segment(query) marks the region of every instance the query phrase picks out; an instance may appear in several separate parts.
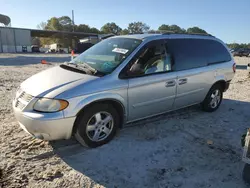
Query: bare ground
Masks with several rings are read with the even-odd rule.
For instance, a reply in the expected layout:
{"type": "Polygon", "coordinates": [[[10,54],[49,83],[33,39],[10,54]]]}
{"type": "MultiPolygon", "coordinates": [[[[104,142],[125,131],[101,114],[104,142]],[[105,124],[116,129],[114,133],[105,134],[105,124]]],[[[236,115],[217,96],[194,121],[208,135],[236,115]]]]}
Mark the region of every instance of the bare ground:
{"type": "MultiPolygon", "coordinates": [[[[224,100],[220,108],[215,113],[206,113],[201,111],[199,106],[195,106],[132,124],[127,128],[120,131],[118,136],[111,143],[95,149],[88,149],[81,147],[74,139],[63,141],[49,142],[34,139],[22,130],[14,119],[11,107],[12,97],[20,83],[30,76],[53,65],[44,65],[38,64],[42,58],[55,62],[61,62],[70,59],[65,55],[58,56],[48,55],[30,55],[0,54],[0,61],[0,144],[1,148],[0,157],[0,187],[104,187],[169,187],[201,188],[211,187],[242,188],[247,187],[241,177],[243,165],[241,158],[242,152],[240,142],[241,136],[249,126],[250,92],[250,79],[246,70],[238,70],[229,90],[224,95],[224,100]]],[[[250,58],[236,58],[237,65],[245,65],[250,62],[250,58]]]]}

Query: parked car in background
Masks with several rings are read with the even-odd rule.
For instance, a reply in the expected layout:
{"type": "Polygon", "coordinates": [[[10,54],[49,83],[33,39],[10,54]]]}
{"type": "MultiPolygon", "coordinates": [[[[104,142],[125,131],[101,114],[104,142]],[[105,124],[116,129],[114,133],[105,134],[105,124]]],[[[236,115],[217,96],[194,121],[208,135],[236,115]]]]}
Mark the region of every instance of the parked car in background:
{"type": "Polygon", "coordinates": [[[81,42],[77,43],[77,46],[75,50],[73,51],[76,53],[82,53],[94,45],[93,43],[87,42],[81,42]]]}
{"type": "Polygon", "coordinates": [[[31,51],[37,53],[41,52],[40,51],[40,50],[39,46],[35,45],[32,45],[31,47],[31,51]]]}
{"type": "Polygon", "coordinates": [[[242,49],[237,49],[233,51],[232,52],[233,56],[239,56],[240,57],[244,56],[248,57],[250,54],[250,49],[246,48],[240,48],[242,49]]]}
{"type": "Polygon", "coordinates": [[[137,35],[117,36],[106,39],[98,43],[71,61],[41,72],[29,78],[21,84],[13,101],[14,114],[20,125],[24,130],[37,138],[46,140],[69,139],[72,135],[83,145],[90,147],[96,147],[107,143],[115,136],[117,131],[128,123],[200,103],[203,111],[212,112],[218,109],[223,98],[223,94],[228,88],[236,69],[235,63],[229,51],[223,42],[211,35],[177,34],[141,34],[137,35]]]}
{"type": "Polygon", "coordinates": [[[236,49],[229,49],[229,50],[232,54],[236,49]]]}
{"type": "Polygon", "coordinates": [[[44,52],[46,53],[69,53],[69,49],[68,48],[64,48],[61,44],[55,43],[53,44],[47,45],[46,44],[44,49],[48,49],[48,50],[44,52]]]}

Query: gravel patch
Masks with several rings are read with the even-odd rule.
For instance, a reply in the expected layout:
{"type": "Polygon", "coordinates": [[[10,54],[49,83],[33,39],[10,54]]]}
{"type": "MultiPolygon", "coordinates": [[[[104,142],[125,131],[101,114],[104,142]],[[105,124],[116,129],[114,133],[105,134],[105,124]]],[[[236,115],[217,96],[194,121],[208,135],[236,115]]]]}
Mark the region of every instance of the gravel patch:
{"type": "MultiPolygon", "coordinates": [[[[67,61],[69,55],[40,55],[4,54],[0,57],[0,99],[0,145],[1,149],[0,156],[0,187],[76,187],[163,187],[173,188],[177,187],[194,188],[212,187],[243,188],[248,186],[244,184],[241,176],[243,165],[241,158],[242,153],[241,144],[241,136],[249,128],[250,90],[250,79],[246,70],[238,70],[229,89],[224,95],[224,99],[220,108],[215,113],[206,113],[201,111],[199,106],[195,106],[135,123],[120,131],[116,138],[108,144],[94,149],[88,149],[79,145],[74,139],[50,142],[34,139],[21,129],[14,118],[11,106],[13,95],[21,82],[35,73],[53,66],[59,62],[67,61]],[[41,58],[54,63],[52,65],[40,65],[41,58]]],[[[245,65],[250,62],[250,58],[235,58],[238,65],[245,65]]]]}

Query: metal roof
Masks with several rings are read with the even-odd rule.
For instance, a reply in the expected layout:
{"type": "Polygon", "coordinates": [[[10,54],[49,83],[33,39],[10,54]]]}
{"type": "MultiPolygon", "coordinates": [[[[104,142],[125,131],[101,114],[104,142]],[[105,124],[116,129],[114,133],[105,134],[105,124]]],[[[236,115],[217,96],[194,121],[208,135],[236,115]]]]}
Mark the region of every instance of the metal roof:
{"type": "Polygon", "coordinates": [[[77,32],[61,31],[44,30],[34,29],[21,28],[7,27],[0,27],[0,29],[2,28],[6,28],[20,30],[27,30],[31,32],[31,37],[53,37],[70,37],[81,38],[91,36],[98,36],[98,34],[92,33],[77,32]]]}

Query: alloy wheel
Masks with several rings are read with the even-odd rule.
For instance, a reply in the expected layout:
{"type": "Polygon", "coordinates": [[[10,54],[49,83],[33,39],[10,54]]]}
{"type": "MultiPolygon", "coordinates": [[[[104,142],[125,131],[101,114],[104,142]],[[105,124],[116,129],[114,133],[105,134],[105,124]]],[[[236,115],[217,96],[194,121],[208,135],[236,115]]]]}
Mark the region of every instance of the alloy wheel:
{"type": "Polygon", "coordinates": [[[221,100],[221,91],[218,89],[214,90],[214,91],[211,95],[211,99],[210,104],[211,108],[216,108],[219,104],[221,100]]]}
{"type": "Polygon", "coordinates": [[[93,115],[89,120],[86,127],[86,133],[90,140],[97,142],[101,141],[107,138],[110,134],[111,133],[114,126],[114,121],[112,116],[110,113],[102,111],[103,112],[99,112],[93,115]]]}

